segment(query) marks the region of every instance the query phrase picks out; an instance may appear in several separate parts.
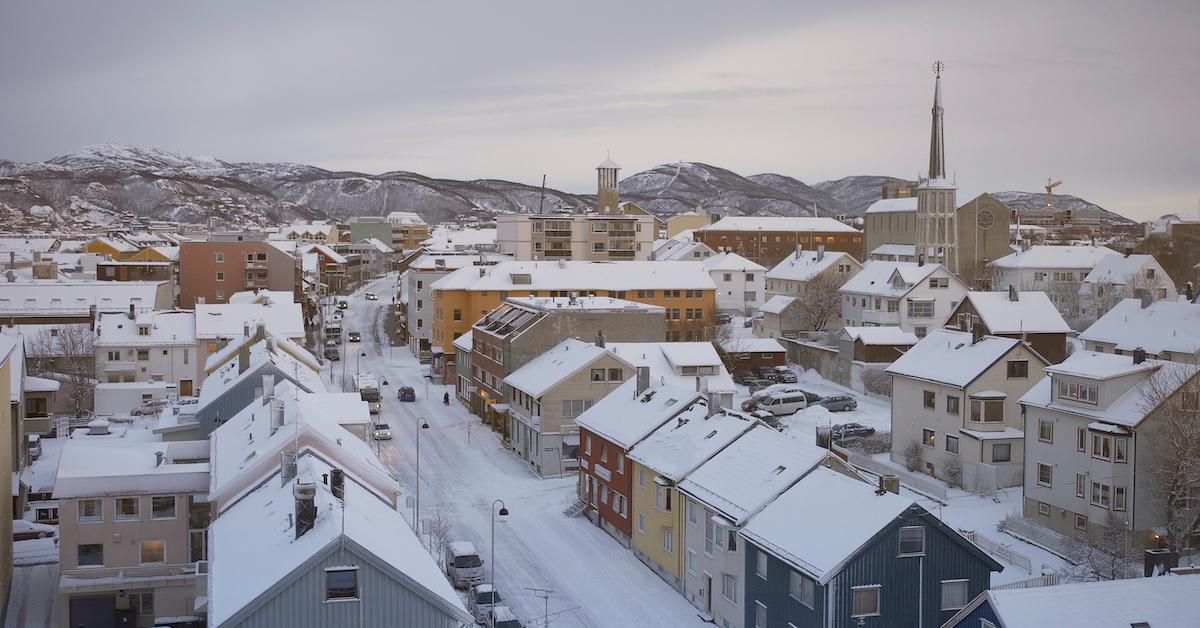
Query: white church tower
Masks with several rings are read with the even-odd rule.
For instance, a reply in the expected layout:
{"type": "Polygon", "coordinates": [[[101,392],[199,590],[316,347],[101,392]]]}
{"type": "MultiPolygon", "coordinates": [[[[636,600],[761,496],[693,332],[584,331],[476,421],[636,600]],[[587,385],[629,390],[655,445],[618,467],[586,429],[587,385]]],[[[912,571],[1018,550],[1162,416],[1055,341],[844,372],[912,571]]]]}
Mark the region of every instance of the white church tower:
{"type": "Polygon", "coordinates": [[[943,110],[941,98],[940,75],[945,66],[939,61],[934,63],[935,87],[932,121],[929,170],[926,178],[921,180],[917,192],[916,254],[924,257],[928,262],[941,263],[952,273],[959,274],[958,230],[956,223],[956,185],[946,177],[943,124],[943,110]]]}
{"type": "Polygon", "coordinates": [[[597,212],[605,214],[614,214],[619,213],[619,166],[608,157],[596,168],[598,179],[597,202],[597,212]]]}

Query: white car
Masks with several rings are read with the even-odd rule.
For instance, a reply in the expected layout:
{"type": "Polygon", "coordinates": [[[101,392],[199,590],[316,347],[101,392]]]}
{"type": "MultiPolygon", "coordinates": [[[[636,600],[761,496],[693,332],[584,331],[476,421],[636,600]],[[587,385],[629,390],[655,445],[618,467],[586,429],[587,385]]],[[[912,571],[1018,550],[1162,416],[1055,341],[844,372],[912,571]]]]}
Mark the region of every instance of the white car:
{"type": "Polygon", "coordinates": [[[57,533],[57,529],[55,526],[18,519],[13,521],[13,540],[16,541],[33,539],[54,537],[57,533]]]}
{"type": "Polygon", "coordinates": [[[178,409],[177,411],[180,416],[190,416],[195,414],[199,408],[198,403],[198,398],[194,397],[182,397],[178,403],[178,409]]]}
{"type": "Polygon", "coordinates": [[[378,296],[376,294],[368,292],[365,295],[366,300],[374,301],[378,300],[378,296]]]}
{"type": "Polygon", "coordinates": [[[384,423],[376,423],[373,427],[372,433],[374,440],[392,440],[392,435],[389,424],[384,423]]]}
{"type": "Polygon", "coordinates": [[[476,622],[482,624],[486,622],[489,611],[504,600],[491,584],[486,583],[472,586],[468,594],[468,610],[473,616],[476,622]]]}

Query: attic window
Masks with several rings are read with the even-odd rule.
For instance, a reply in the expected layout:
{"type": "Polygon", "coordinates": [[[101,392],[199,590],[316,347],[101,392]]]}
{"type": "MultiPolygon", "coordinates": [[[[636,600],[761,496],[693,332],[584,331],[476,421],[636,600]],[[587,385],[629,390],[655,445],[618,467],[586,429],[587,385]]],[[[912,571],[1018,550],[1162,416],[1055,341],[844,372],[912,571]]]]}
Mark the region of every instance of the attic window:
{"type": "Polygon", "coordinates": [[[713,437],[718,434],[717,430],[712,430],[709,434],[705,436],[705,440],[709,439],[713,437]]]}
{"type": "Polygon", "coordinates": [[[349,600],[358,600],[357,589],[357,567],[351,568],[339,568],[326,570],[326,601],[349,600]]]}
{"type": "Polygon", "coordinates": [[[772,475],[778,475],[782,473],[786,468],[785,466],[781,465],[779,466],[778,466],[772,471],[772,475]]]}

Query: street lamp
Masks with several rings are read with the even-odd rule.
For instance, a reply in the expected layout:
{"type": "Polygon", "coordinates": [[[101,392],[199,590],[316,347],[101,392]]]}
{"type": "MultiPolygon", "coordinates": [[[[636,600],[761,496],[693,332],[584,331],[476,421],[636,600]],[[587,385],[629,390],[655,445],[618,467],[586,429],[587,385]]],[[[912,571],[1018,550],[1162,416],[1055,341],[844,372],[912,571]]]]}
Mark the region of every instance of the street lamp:
{"type": "MultiPolygon", "coordinates": [[[[509,512],[502,499],[496,499],[491,505],[491,562],[490,567],[491,571],[491,575],[489,579],[492,586],[492,595],[495,596],[496,589],[494,580],[495,564],[495,523],[497,514],[502,517],[508,516],[509,512]],[[497,504],[501,504],[498,513],[495,508],[497,504]]],[[[494,614],[489,613],[489,622],[493,628],[495,624],[494,614]]]]}
{"type": "Polygon", "coordinates": [[[429,424],[424,417],[417,417],[420,422],[419,428],[416,431],[416,475],[415,482],[416,492],[414,504],[414,526],[419,540],[421,535],[419,519],[420,481],[419,460],[420,462],[420,442],[421,430],[429,428],[429,424]]]}
{"type": "Polygon", "coordinates": [[[359,369],[360,365],[360,361],[361,357],[367,357],[365,351],[366,350],[362,350],[358,356],[356,356],[356,378],[360,373],[359,369]]]}

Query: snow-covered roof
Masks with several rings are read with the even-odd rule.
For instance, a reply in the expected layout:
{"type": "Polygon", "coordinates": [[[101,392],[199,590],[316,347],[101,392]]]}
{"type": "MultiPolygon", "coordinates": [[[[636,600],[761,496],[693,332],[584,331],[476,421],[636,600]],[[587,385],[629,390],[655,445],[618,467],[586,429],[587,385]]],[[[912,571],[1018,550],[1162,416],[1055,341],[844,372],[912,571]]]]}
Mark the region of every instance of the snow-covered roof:
{"type": "Polygon", "coordinates": [[[610,297],[509,297],[507,301],[529,308],[546,311],[570,310],[577,311],[626,311],[630,310],[659,311],[666,310],[661,306],[648,304],[610,297]]]}
{"type": "Polygon", "coordinates": [[[735,525],[739,525],[823,461],[830,452],[808,441],[786,436],[766,426],[760,426],[747,432],[691,473],[677,485],[679,490],[708,505],[718,511],[735,525]]]}
{"type": "Polygon", "coordinates": [[[598,165],[596,169],[618,169],[621,167],[610,159],[606,159],[598,165]]]}
{"type": "Polygon", "coordinates": [[[907,293],[912,287],[943,267],[939,264],[933,263],[920,264],[913,262],[871,260],[864,264],[861,271],[841,286],[841,292],[882,296],[897,298],[907,293]],[[892,279],[894,275],[902,279],[900,288],[893,284],[892,279]]]}
{"type": "Polygon", "coordinates": [[[911,346],[917,344],[919,340],[913,333],[905,331],[897,326],[882,326],[860,327],[844,327],[842,332],[849,340],[860,341],[865,345],[872,346],[911,346]]]}
{"type": "Polygon", "coordinates": [[[456,351],[470,353],[473,349],[473,330],[469,330],[453,340],[452,344],[456,349],[456,351]]]}
{"type": "Polygon", "coordinates": [[[1092,284],[1105,282],[1117,285],[1125,285],[1131,276],[1140,275],[1146,267],[1155,268],[1157,272],[1164,272],[1153,256],[1145,254],[1122,255],[1118,254],[1105,256],[1099,259],[1093,268],[1083,280],[1085,284],[1092,284]]]}
{"type": "Polygon", "coordinates": [[[387,223],[392,224],[416,225],[425,224],[425,222],[418,213],[409,211],[393,211],[387,215],[385,219],[387,223]]]}
{"type": "Polygon", "coordinates": [[[755,216],[734,216],[723,218],[716,222],[700,228],[699,231],[754,231],[825,232],[859,233],[858,230],[833,218],[804,216],[793,217],[755,216]]]}
{"type": "Polygon", "coordinates": [[[774,314],[780,314],[785,311],[787,307],[791,305],[796,299],[793,297],[782,295],[775,295],[766,301],[759,309],[760,312],[774,314]]]}
{"type": "Polygon", "coordinates": [[[262,321],[271,332],[277,336],[294,339],[304,339],[305,333],[301,305],[297,303],[272,299],[269,304],[252,303],[196,304],[196,338],[203,340],[237,338],[242,336],[246,325],[262,321]]]}
{"type": "Polygon", "coordinates": [[[670,239],[655,242],[653,256],[656,261],[692,261],[705,259],[714,255],[714,251],[704,243],[693,241],[691,237],[692,230],[687,230],[670,239]]]}
{"type": "Polygon", "coordinates": [[[1024,251],[1019,251],[991,262],[993,267],[1017,269],[1091,269],[1105,256],[1118,254],[1105,246],[1090,246],[1035,245],[1024,251]]]}
{"type": "Polygon", "coordinates": [[[714,392],[736,392],[736,386],[711,342],[645,342],[641,343],[607,342],[605,348],[620,358],[636,367],[641,366],[650,367],[652,377],[673,385],[695,388],[696,374],[677,372],[675,367],[696,366],[714,366],[716,375],[701,375],[706,390],[714,392]]]}
{"type": "Polygon", "coordinates": [[[1085,341],[1114,344],[1117,349],[1131,351],[1140,347],[1152,355],[1160,355],[1165,351],[1182,354],[1193,354],[1200,350],[1200,305],[1183,301],[1155,301],[1142,308],[1140,300],[1130,298],[1120,302],[1079,335],[1080,339],[1085,341]]]}
{"type": "Polygon", "coordinates": [[[303,236],[315,236],[319,234],[324,234],[327,238],[331,236],[336,227],[334,224],[321,221],[315,221],[311,222],[297,222],[279,229],[278,232],[271,234],[270,238],[288,239],[292,236],[302,237],[303,236]]]}
{"type": "Polygon", "coordinates": [[[204,380],[198,398],[198,410],[201,410],[218,399],[244,379],[250,377],[256,377],[257,367],[270,362],[284,375],[295,379],[305,390],[323,393],[326,389],[324,380],[320,377],[319,364],[304,348],[297,345],[286,347],[274,338],[269,337],[255,341],[249,348],[249,363],[245,369],[240,371],[241,356],[235,350],[228,360],[204,380]]]}
{"type": "Polygon", "coordinates": [[[181,441],[169,442],[115,438],[70,438],[64,443],[54,486],[54,498],[68,498],[113,495],[129,495],[191,493],[207,493],[209,481],[209,462],[174,463],[174,459],[191,460],[208,458],[208,441],[181,441]],[[157,454],[162,454],[165,458],[160,462],[157,454]]]}
{"type": "Polygon", "coordinates": [[[152,309],[156,306],[159,290],[166,282],[154,281],[117,281],[61,280],[0,281],[0,315],[39,314],[86,314],[93,304],[101,312],[128,311],[131,303],[138,309],[152,309]]]}
{"type": "Polygon", "coordinates": [[[918,207],[917,196],[910,197],[887,199],[881,199],[871,204],[865,211],[866,214],[908,212],[916,212],[918,207]]]}
{"type": "Polygon", "coordinates": [[[505,261],[492,266],[463,268],[435,282],[431,288],[438,290],[497,290],[586,290],[597,289],[620,290],[656,289],[691,289],[714,290],[716,286],[700,262],[669,261],[631,261],[609,262],[569,261],[505,261]]]}
{"type": "Polygon", "coordinates": [[[0,237],[0,254],[3,254],[4,259],[0,261],[7,261],[7,254],[11,251],[17,253],[18,257],[36,252],[48,253],[60,240],[50,237],[0,237]]]}
{"type": "Polygon", "coordinates": [[[1037,291],[1025,291],[1017,293],[1018,301],[1011,301],[1007,291],[980,292],[967,292],[965,299],[970,301],[990,332],[996,334],[1037,333],[1069,333],[1071,329],[1045,292],[1037,291]]]}
{"type": "Polygon", "coordinates": [[[368,244],[380,253],[390,254],[394,251],[391,246],[376,238],[370,237],[362,241],[368,244]]]}
{"type": "Polygon", "coordinates": [[[902,355],[886,369],[887,373],[964,388],[984,373],[993,365],[1022,342],[1017,339],[994,336],[985,336],[973,344],[971,333],[939,329],[933,331],[902,355]]]}
{"type": "MultiPolygon", "coordinates": [[[[987,600],[1003,628],[1041,628],[1047,626],[1086,626],[1090,628],[1126,628],[1141,626],[1152,628],[1183,628],[1193,626],[1200,615],[1200,575],[1173,575],[1158,577],[1071,583],[1056,586],[1019,589],[989,590],[980,601],[987,600]]],[[[974,602],[955,617],[963,616],[975,608],[974,602]]]]}
{"type": "Polygon", "coordinates": [[[1046,376],[1021,397],[1019,403],[1060,411],[1117,425],[1136,426],[1145,418],[1151,409],[1144,387],[1149,385],[1152,390],[1176,389],[1184,382],[1195,376],[1200,369],[1194,365],[1149,359],[1135,366],[1132,356],[1082,351],[1077,351],[1060,364],[1046,367],[1046,376]],[[1097,380],[1103,380],[1142,372],[1141,381],[1104,407],[1088,406],[1058,402],[1053,395],[1052,375],[1065,375],[1097,380]]]}
{"type": "Polygon", "coordinates": [[[637,388],[636,377],[627,381],[600,400],[574,420],[577,425],[627,450],[631,448],[675,415],[693,401],[702,398],[702,394],[693,389],[660,383],[652,370],[650,387],[640,395],[636,394],[637,388]]]}
{"type": "Polygon", "coordinates": [[[297,478],[286,483],[265,482],[214,521],[208,531],[215,551],[209,562],[209,600],[208,615],[211,625],[221,625],[343,537],[376,558],[385,570],[395,570],[394,576],[418,595],[465,624],[470,620],[460,599],[403,518],[391,505],[392,496],[383,496],[364,487],[352,471],[346,471],[344,499],[335,498],[320,478],[334,468],[315,455],[304,455],[297,462],[297,478]],[[293,485],[299,482],[312,485],[315,490],[316,520],[313,528],[295,539],[293,485]]]}
{"type": "Polygon", "coordinates": [[[409,268],[424,271],[440,270],[437,267],[439,260],[444,266],[444,270],[449,271],[457,270],[466,266],[471,266],[482,259],[485,264],[496,262],[513,260],[511,255],[495,253],[426,253],[419,257],[410,264],[409,268]]]}
{"type": "Polygon", "coordinates": [[[443,226],[438,226],[432,230],[430,238],[421,243],[430,251],[449,251],[469,249],[480,247],[495,247],[497,238],[497,228],[475,228],[453,229],[443,226]]]}
{"type": "Polygon", "coordinates": [[[101,314],[96,323],[94,346],[100,347],[155,346],[192,346],[196,344],[196,317],[193,311],[172,310],[174,311],[137,311],[134,321],[130,319],[127,313],[109,313],[101,314]],[[140,335],[140,329],[147,329],[149,333],[145,335],[140,335]]]}
{"type": "Polygon", "coordinates": [[[916,249],[915,245],[909,244],[889,244],[880,245],[868,253],[868,257],[872,257],[879,256],[883,257],[887,256],[916,258],[916,249]]]}
{"type": "Polygon", "coordinates": [[[505,383],[534,397],[539,397],[562,381],[568,378],[607,353],[604,348],[572,338],[568,338],[526,363],[504,379],[505,383]]]}
{"type": "Polygon", "coordinates": [[[662,425],[630,450],[628,456],[658,474],[673,481],[678,481],[755,425],[757,420],[736,412],[719,411],[709,418],[707,400],[698,398],[671,419],[662,425]]]}
{"type": "Polygon", "coordinates": [[[827,468],[818,467],[786,491],[752,518],[740,533],[749,540],[796,567],[822,584],[826,583],[881,530],[901,515],[914,502],[891,492],[876,493],[875,486],[827,468]],[[818,504],[828,504],[834,507],[822,509],[820,516],[802,516],[818,504]]]}
{"type": "Polygon", "coordinates": [[[721,347],[727,353],[735,354],[738,353],[783,353],[787,350],[774,338],[745,337],[741,338],[733,338],[722,342],[721,347]]]}
{"type": "Polygon", "coordinates": [[[765,271],[766,268],[735,253],[729,252],[723,252],[703,259],[702,264],[704,268],[711,272],[729,271],[740,272],[758,272],[765,271]]]}
{"type": "Polygon", "coordinates": [[[110,247],[116,251],[122,253],[130,253],[138,251],[137,247],[122,239],[105,237],[98,237],[91,241],[110,247]]]}
{"type": "Polygon", "coordinates": [[[58,391],[62,384],[56,380],[32,376],[25,376],[23,384],[23,392],[51,392],[58,391]]]}
{"type": "Polygon", "coordinates": [[[790,255],[767,272],[766,279],[798,281],[808,281],[829,268],[843,262],[856,266],[857,262],[848,253],[827,251],[820,255],[817,251],[800,251],[790,255]]]}

